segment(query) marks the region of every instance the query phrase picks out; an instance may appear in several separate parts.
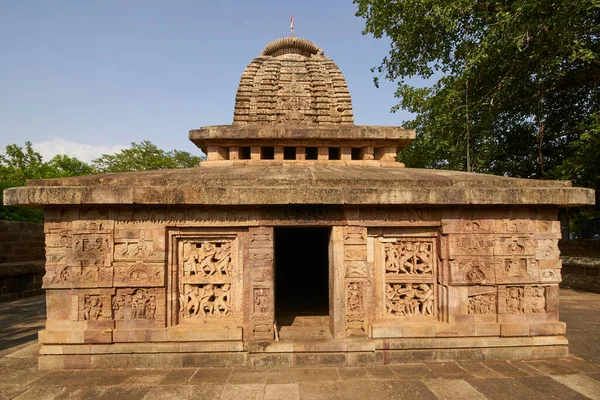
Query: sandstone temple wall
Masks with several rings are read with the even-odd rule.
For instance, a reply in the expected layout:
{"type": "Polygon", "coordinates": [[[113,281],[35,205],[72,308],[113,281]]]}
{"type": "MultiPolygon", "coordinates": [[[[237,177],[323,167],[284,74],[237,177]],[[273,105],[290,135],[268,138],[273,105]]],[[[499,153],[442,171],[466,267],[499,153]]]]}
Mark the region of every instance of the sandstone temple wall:
{"type": "Polygon", "coordinates": [[[558,284],[562,276],[557,244],[561,232],[555,208],[464,209],[290,206],[222,208],[199,207],[163,208],[47,208],[46,213],[46,274],[43,281],[47,291],[48,313],[46,330],[39,335],[43,344],[79,344],[157,342],[220,342],[224,349],[233,342],[274,339],[273,226],[331,226],[330,255],[330,322],[333,338],[369,337],[375,339],[473,337],[525,337],[563,334],[566,326],[558,320],[558,284]]]}
{"type": "Polygon", "coordinates": [[[13,221],[0,221],[0,302],[13,300],[43,293],[42,287],[42,277],[44,273],[44,238],[43,225],[34,223],[13,221]]]}

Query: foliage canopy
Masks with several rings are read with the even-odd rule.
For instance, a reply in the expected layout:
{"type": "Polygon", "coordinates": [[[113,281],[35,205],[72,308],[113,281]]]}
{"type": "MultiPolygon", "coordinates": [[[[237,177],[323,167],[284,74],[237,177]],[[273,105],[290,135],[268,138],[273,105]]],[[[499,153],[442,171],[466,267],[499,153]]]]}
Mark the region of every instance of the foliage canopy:
{"type": "Polygon", "coordinates": [[[397,82],[396,97],[400,100],[395,109],[402,108],[417,114],[406,126],[417,130],[417,140],[398,157],[410,167],[442,168],[491,173],[508,176],[536,178],[572,179],[576,185],[599,188],[600,138],[600,0],[556,0],[552,2],[535,0],[497,1],[467,0],[354,0],[358,8],[356,15],[365,19],[364,34],[371,34],[376,38],[387,36],[391,41],[389,53],[374,70],[376,86],[381,77],[397,82]],[[421,88],[407,82],[411,76],[436,82],[421,88]]]}
{"type": "Polygon", "coordinates": [[[97,173],[120,172],[173,168],[196,167],[203,158],[184,151],[174,150],[165,152],[147,140],[140,143],[132,143],[131,147],[113,155],[105,154],[93,161],[92,166],[76,158],[65,155],[57,155],[48,162],[44,162],[42,156],[33,149],[31,142],[26,142],[24,147],[13,144],[6,146],[5,152],[0,154],[0,220],[15,220],[33,222],[43,222],[43,214],[40,210],[2,205],[2,191],[7,188],[25,185],[27,180],[87,175],[97,173]]]}

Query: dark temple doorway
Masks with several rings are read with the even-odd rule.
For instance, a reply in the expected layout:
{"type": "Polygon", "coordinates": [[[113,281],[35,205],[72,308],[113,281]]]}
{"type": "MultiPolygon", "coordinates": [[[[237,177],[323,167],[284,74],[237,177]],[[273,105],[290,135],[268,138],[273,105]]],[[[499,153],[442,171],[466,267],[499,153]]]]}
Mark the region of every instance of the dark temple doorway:
{"type": "Polygon", "coordinates": [[[329,250],[330,228],[286,228],[274,228],[275,266],[275,295],[276,319],[280,325],[290,325],[296,317],[307,316],[327,316],[329,312],[329,250]]]}

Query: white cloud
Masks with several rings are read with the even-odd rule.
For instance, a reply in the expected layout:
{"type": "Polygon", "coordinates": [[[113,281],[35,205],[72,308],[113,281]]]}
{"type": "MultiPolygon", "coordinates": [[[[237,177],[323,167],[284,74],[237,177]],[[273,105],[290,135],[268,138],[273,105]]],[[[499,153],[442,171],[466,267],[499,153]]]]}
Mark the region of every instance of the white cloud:
{"type": "Polygon", "coordinates": [[[112,146],[100,145],[97,146],[83,143],[76,142],[57,137],[52,137],[49,140],[32,144],[33,149],[38,152],[43,156],[44,161],[48,161],[58,154],[65,154],[71,157],[75,157],[84,162],[90,162],[103,154],[113,154],[129,146],[121,145],[116,145],[112,146]]]}

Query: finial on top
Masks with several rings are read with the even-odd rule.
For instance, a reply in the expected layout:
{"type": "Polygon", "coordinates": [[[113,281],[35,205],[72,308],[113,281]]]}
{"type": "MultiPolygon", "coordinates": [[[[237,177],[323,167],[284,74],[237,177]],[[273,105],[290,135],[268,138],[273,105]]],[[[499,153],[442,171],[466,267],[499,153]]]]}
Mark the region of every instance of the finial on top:
{"type": "Polygon", "coordinates": [[[292,15],[290,20],[290,24],[291,36],[293,37],[295,36],[294,25],[294,15],[292,15]]]}

